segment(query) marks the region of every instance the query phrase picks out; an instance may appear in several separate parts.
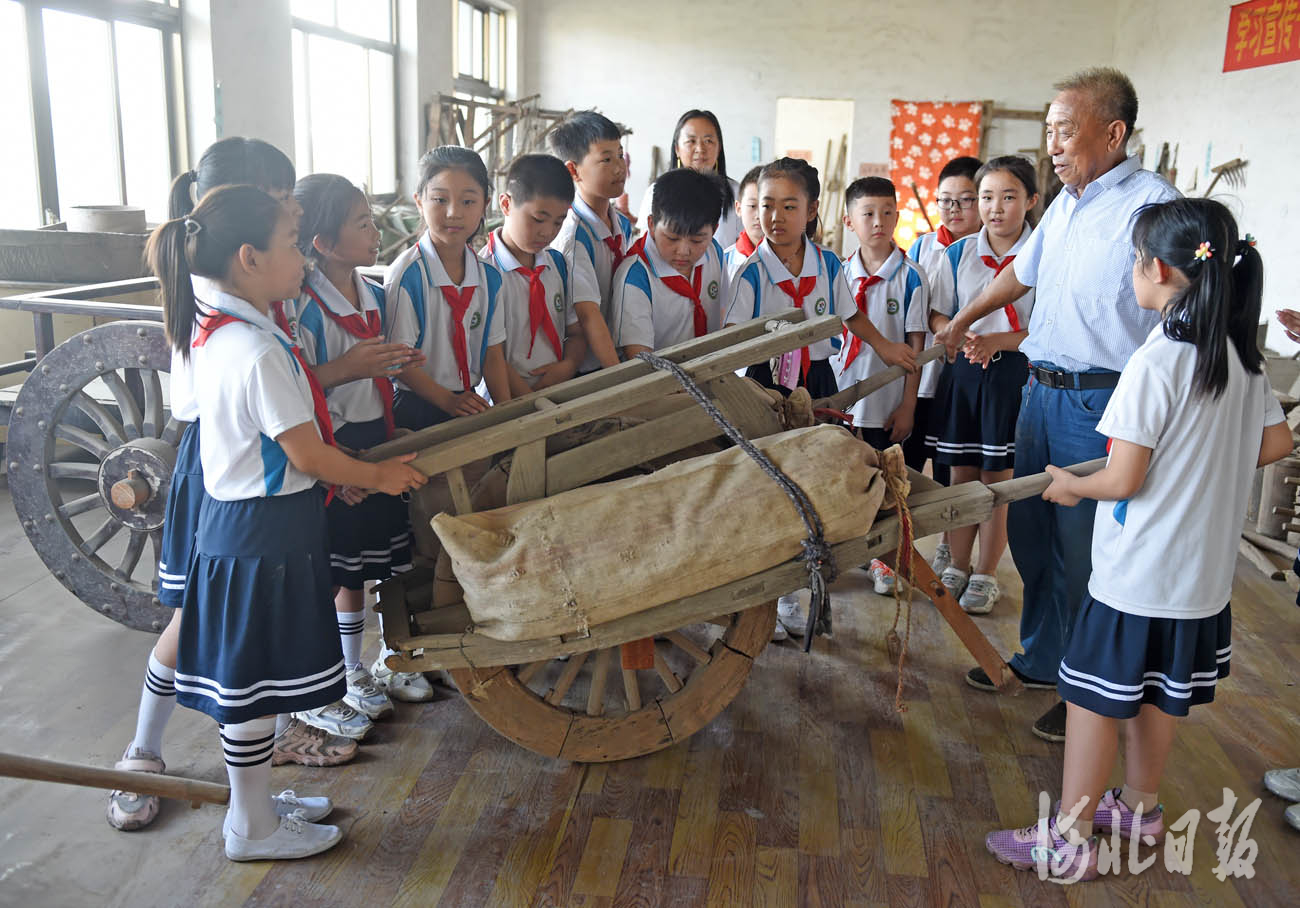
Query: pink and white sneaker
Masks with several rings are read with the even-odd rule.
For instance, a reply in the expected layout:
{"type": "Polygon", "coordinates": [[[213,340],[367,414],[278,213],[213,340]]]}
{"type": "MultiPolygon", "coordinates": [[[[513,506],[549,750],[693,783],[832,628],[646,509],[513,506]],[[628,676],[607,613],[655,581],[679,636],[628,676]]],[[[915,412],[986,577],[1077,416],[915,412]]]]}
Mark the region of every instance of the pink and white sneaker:
{"type": "Polygon", "coordinates": [[[1163,839],[1165,832],[1163,821],[1163,805],[1157,804],[1154,809],[1144,813],[1135,819],[1135,814],[1120,798],[1121,788],[1114,788],[1105,792],[1099,802],[1094,819],[1094,832],[1101,836],[1109,836],[1113,829],[1118,827],[1122,838],[1143,840],[1149,835],[1154,841],[1146,844],[1154,844],[1163,839]]]}
{"type": "Polygon", "coordinates": [[[986,848],[1001,862],[1021,871],[1037,871],[1058,882],[1070,883],[1095,879],[1098,875],[1098,854],[1099,840],[1093,835],[1077,846],[1066,840],[1058,830],[1054,816],[1046,825],[1038,823],[1022,828],[990,832],[986,838],[986,848]]]}

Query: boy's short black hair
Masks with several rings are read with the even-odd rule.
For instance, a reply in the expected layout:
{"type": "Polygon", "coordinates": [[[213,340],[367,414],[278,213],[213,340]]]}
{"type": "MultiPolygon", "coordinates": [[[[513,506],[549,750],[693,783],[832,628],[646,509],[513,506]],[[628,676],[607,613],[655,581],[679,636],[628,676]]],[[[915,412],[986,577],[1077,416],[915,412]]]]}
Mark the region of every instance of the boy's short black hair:
{"type": "Polygon", "coordinates": [[[847,187],[845,195],[845,206],[847,211],[857,199],[867,197],[883,197],[897,200],[897,190],[891,180],[881,177],[874,176],[870,177],[862,177],[855,180],[847,187]]]}
{"type": "Polygon", "coordinates": [[[594,143],[602,141],[619,141],[622,137],[623,133],[619,126],[595,110],[587,110],[577,112],[558,124],[550,134],[548,140],[552,151],[563,161],[581,162],[594,143]]]}
{"type": "Polygon", "coordinates": [[[573,181],[564,162],[555,156],[546,154],[525,154],[516,158],[509,167],[506,177],[506,191],[515,204],[524,204],[538,197],[553,198],[571,205],[575,194],[573,181]]]}
{"type": "Polygon", "coordinates": [[[946,163],[939,173],[938,184],[950,177],[963,177],[976,183],[975,176],[984,163],[978,158],[971,156],[961,156],[952,159],[946,163]]]}
{"type": "Polygon", "coordinates": [[[654,182],[651,215],[655,223],[685,234],[692,234],[703,228],[718,225],[723,211],[723,195],[720,178],[711,173],[704,173],[683,167],[667,171],[654,182]]]}
{"type": "Polygon", "coordinates": [[[751,185],[757,185],[761,172],[763,169],[763,165],[756,165],[747,172],[739,184],[737,194],[737,199],[744,194],[745,189],[751,185]]]}

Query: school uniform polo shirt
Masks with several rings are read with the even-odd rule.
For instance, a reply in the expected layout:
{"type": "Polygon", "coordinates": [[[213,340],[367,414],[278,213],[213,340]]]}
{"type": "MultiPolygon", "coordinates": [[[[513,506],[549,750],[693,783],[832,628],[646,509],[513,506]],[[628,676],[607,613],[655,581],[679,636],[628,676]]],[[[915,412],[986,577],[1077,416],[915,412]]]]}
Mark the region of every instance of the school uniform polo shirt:
{"type": "MultiPolygon", "coordinates": [[[[337,359],[360,341],[321,310],[323,306],[336,316],[343,318],[360,314],[364,318],[370,312],[382,313],[385,298],[383,288],[354,271],[353,278],[362,307],[359,313],[335,286],[317,269],[308,275],[307,286],[311,292],[304,292],[297,303],[299,344],[308,363],[315,366],[337,359]]],[[[383,418],[383,401],[374,381],[370,379],[359,379],[324,389],[329,411],[335,431],[349,423],[365,423],[383,418]]]]}
{"type": "Polygon", "coordinates": [[[692,284],[698,272],[700,281],[700,301],[706,316],[708,332],[714,331],[722,326],[722,305],[727,293],[727,278],[722,262],[722,251],[716,241],[710,241],[705,254],[694,266],[690,277],[684,277],[660,256],[652,239],[647,237],[644,247],[645,257],[635,256],[624,261],[615,276],[611,292],[611,334],[618,349],[636,344],[657,350],[695,338],[694,306],[689,298],[679,294],[665,283],[665,279],[680,278],[692,284]]]}
{"type": "MultiPolygon", "coordinates": [[[[632,244],[633,227],[629,218],[611,205],[610,210],[617,232],[612,231],[578,194],[574,200],[559,234],[550,246],[562,253],[573,265],[572,294],[573,302],[596,302],[608,326],[611,283],[617,263],[612,245],[618,245],[620,252],[625,254],[632,244]]],[[[579,370],[586,373],[600,368],[600,362],[590,348],[579,370]]]]}
{"type": "MultiPolygon", "coordinates": [[[[983,228],[976,234],[965,237],[948,246],[931,276],[931,308],[951,318],[958,311],[971,303],[994,279],[1000,267],[1014,267],[1015,261],[1004,265],[1008,257],[1016,257],[1030,239],[1032,229],[1026,222],[1019,238],[1005,256],[996,255],[989,243],[987,228],[983,228]]],[[[984,316],[972,324],[969,330],[977,335],[1025,330],[1029,326],[1036,293],[1031,289],[1008,306],[984,316]]]]}
{"type": "Polygon", "coordinates": [[[480,252],[480,258],[495,265],[501,273],[502,285],[499,296],[497,317],[503,319],[506,334],[505,353],[507,361],[531,386],[538,379],[531,371],[563,358],[563,346],[570,326],[577,323],[570,286],[572,272],[564,255],[556,249],[546,249],[536,255],[534,266],[543,268],[540,278],[545,291],[547,315],[560,345],[559,352],[554,350],[543,326],[533,333],[530,311],[530,280],[518,270],[521,265],[502,240],[498,229],[480,252]]]}

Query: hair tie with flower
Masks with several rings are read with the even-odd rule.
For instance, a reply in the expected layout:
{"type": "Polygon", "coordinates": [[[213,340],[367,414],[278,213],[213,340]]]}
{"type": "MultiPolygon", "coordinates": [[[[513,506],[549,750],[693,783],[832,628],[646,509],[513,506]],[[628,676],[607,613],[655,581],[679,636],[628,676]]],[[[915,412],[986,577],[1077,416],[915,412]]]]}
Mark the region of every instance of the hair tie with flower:
{"type": "Polygon", "coordinates": [[[1243,256],[1248,248],[1254,248],[1256,245],[1256,239],[1251,233],[1246,233],[1243,238],[1238,241],[1236,251],[1238,257],[1243,256]]]}
{"type": "Polygon", "coordinates": [[[1194,258],[1198,261],[1203,263],[1213,257],[1214,248],[1209,241],[1202,241],[1194,252],[1194,258]]]}

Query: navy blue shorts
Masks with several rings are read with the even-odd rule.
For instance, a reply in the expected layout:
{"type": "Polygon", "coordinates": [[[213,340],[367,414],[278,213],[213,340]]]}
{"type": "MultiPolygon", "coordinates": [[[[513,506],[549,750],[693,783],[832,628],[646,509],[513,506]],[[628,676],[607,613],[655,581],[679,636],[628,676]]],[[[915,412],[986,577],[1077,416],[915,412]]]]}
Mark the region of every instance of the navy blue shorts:
{"type": "Polygon", "coordinates": [[[1172,716],[1187,716],[1190,706],[1213,702],[1217,680],[1229,676],[1231,649],[1231,605],[1226,605],[1218,614],[1198,619],[1151,618],[1121,612],[1085,594],[1059,668],[1058,691],[1063,700],[1101,715],[1122,719],[1135,717],[1146,702],[1172,716]]]}
{"type": "Polygon", "coordinates": [[[265,716],[315,708],[342,698],[346,691],[344,664],[331,586],[322,491],[317,486],[295,494],[224,502],[209,497],[202,506],[184,600],[175,681],[177,703],[204,712],[222,724],[238,723],[265,716]]]}
{"type": "Polygon", "coordinates": [[[202,500],[207,497],[204,487],[199,445],[199,423],[196,419],[184,432],[177,448],[177,457],[166,501],[158,574],[157,597],[162,605],[178,609],[182,606],[188,567],[191,559],[202,500]]]}
{"type": "MultiPolygon", "coordinates": [[[[362,590],[366,580],[383,580],[411,568],[412,544],[407,504],[397,497],[373,492],[356,505],[348,505],[337,494],[326,508],[328,528],[331,579],[334,585],[353,590],[362,590]]],[[[336,431],[336,441],[354,451],[362,451],[383,443],[386,438],[385,422],[381,419],[368,422],[345,424],[336,431]]]]}

